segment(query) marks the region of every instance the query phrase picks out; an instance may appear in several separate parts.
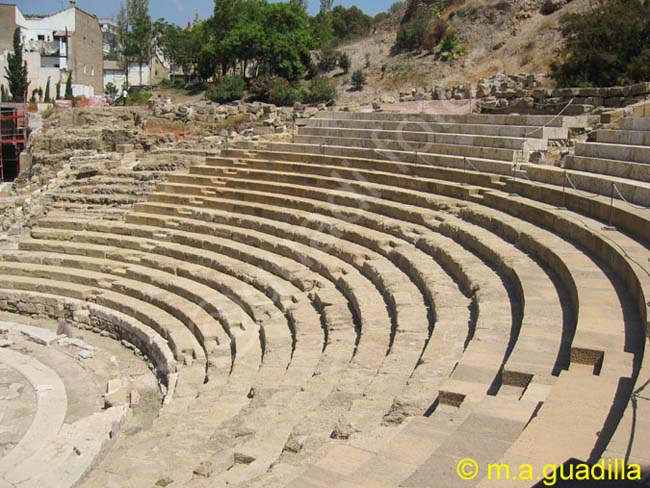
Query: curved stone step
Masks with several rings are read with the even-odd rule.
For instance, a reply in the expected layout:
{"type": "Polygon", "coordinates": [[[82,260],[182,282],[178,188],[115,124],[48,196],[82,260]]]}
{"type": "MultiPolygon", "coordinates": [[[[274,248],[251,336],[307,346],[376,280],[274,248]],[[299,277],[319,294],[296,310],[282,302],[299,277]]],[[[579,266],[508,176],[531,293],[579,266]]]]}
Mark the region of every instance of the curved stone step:
{"type": "MultiPolygon", "coordinates": [[[[306,127],[300,128],[300,135],[335,137],[348,135],[348,137],[401,141],[406,141],[469,146],[490,147],[522,151],[527,140],[521,137],[494,136],[448,132],[449,126],[441,126],[448,131],[435,132],[436,125],[432,127],[427,124],[421,124],[413,122],[397,123],[386,122],[382,123],[367,121],[348,121],[344,124],[338,123],[326,124],[324,119],[311,119],[306,127]]],[[[530,149],[543,147],[541,138],[537,145],[532,145],[532,139],[528,141],[530,149]]]]}
{"type": "MultiPolygon", "coordinates": [[[[471,188],[477,186],[503,190],[557,206],[567,207],[572,210],[605,222],[611,221],[615,226],[619,227],[640,240],[650,244],[650,228],[648,224],[648,211],[631,207],[625,203],[616,200],[612,203],[608,197],[586,196],[581,192],[536,182],[532,183],[520,178],[508,178],[479,173],[475,171],[461,171],[445,168],[434,168],[421,161],[407,162],[399,160],[383,161],[375,159],[341,158],[333,154],[325,156],[319,154],[319,149],[297,146],[297,152],[283,152],[278,154],[268,149],[252,151],[256,158],[272,160],[299,162],[308,162],[312,164],[331,167],[333,162],[348,161],[347,166],[353,163],[355,167],[369,169],[376,167],[387,173],[405,174],[439,180],[469,184],[471,188]]],[[[459,195],[463,198],[467,198],[466,193],[457,193],[458,189],[455,185],[442,185],[435,189],[440,196],[454,196],[459,195]]],[[[205,162],[209,165],[222,165],[225,160],[232,165],[232,158],[210,158],[205,162]]],[[[251,149],[244,153],[240,150],[229,150],[223,152],[236,157],[251,153],[251,149]]],[[[480,165],[480,161],[470,160],[474,166],[483,171],[490,171],[480,165]]],[[[462,161],[458,161],[453,167],[462,167],[462,161]]],[[[281,145],[273,143],[267,146],[275,148],[281,145]]]]}
{"type": "MultiPolygon", "coordinates": [[[[559,302],[555,286],[548,277],[543,281],[545,274],[538,265],[508,244],[485,233],[483,238],[469,245],[500,269],[506,271],[510,277],[510,282],[517,284],[521,302],[526,304],[524,312],[524,326],[519,336],[529,334],[526,345],[516,344],[518,360],[512,358],[512,366],[507,369],[505,375],[513,386],[525,387],[532,376],[546,377],[547,383],[551,375],[558,370],[556,363],[562,337],[562,308],[559,302]],[[536,366],[530,362],[529,351],[535,351],[538,355],[545,351],[546,357],[536,366]],[[538,347],[545,339],[549,349],[538,347]],[[496,256],[490,251],[490,247],[501,254],[496,256]],[[527,367],[521,370],[523,358],[527,367]]],[[[247,177],[256,176],[253,181],[229,177],[227,181],[228,186],[219,189],[219,195],[237,200],[258,201],[262,198],[269,203],[333,215],[351,222],[368,222],[368,218],[360,210],[344,210],[332,205],[345,198],[345,193],[319,189],[328,186],[321,181],[312,187],[302,187],[303,174],[279,184],[271,183],[272,176],[268,172],[246,169],[247,177]],[[297,194],[301,197],[277,197],[278,193],[297,194]],[[328,202],[321,205],[305,198],[305,196],[328,202]]],[[[463,222],[448,215],[444,216],[422,209],[415,209],[415,213],[430,214],[430,220],[440,220],[445,226],[443,233],[461,242],[467,243],[477,240],[475,236],[482,232],[471,226],[460,236],[458,226],[467,227],[463,222]]],[[[348,205],[355,207],[361,206],[364,210],[373,209],[373,198],[357,194],[354,199],[349,198],[348,205]]],[[[373,224],[378,227],[399,228],[401,222],[389,220],[373,224]]],[[[188,179],[198,184],[201,178],[194,176],[177,176],[173,181],[188,179]]],[[[412,227],[408,230],[422,236],[424,232],[412,227]]],[[[210,185],[209,179],[205,179],[204,184],[210,185]]]]}
{"type": "Polygon", "coordinates": [[[6,348],[0,348],[0,362],[17,371],[26,378],[36,392],[37,402],[37,408],[34,418],[30,427],[18,444],[6,455],[0,461],[0,479],[7,483],[15,483],[16,471],[20,470],[23,465],[31,460],[38,452],[43,445],[54,441],[63,425],[67,409],[67,396],[64,383],[55,372],[36,359],[6,348]]]}
{"type": "MultiPolygon", "coordinates": [[[[622,353],[624,347],[622,343],[620,346],[613,348],[614,354],[613,358],[611,358],[615,360],[609,364],[615,364],[616,362],[615,358],[620,357],[620,353],[621,351],[622,353]]],[[[594,295],[595,303],[594,301],[596,309],[598,309],[598,303],[602,303],[602,301],[603,300],[607,301],[609,299],[602,299],[602,300],[598,297],[598,295],[594,295]]],[[[575,347],[574,350],[575,355],[578,356],[579,361],[580,363],[580,358],[582,351],[581,352],[582,347],[575,347]]],[[[585,339],[587,343],[590,341],[596,340],[597,343],[598,341],[596,338],[596,336],[592,336],[592,339],[586,338],[585,339]]],[[[585,309],[586,312],[590,308],[583,303],[581,305],[581,309],[585,309]]],[[[612,296],[616,297],[617,296],[615,292],[607,292],[607,295],[608,293],[610,297],[612,296]]],[[[603,285],[609,281],[606,279],[602,281],[603,285]]],[[[590,350],[587,346],[586,348],[585,346],[584,351],[588,351],[590,350]]],[[[588,288],[592,285],[587,285],[585,289],[590,289],[588,288]]],[[[608,383],[610,385],[613,383],[610,379],[608,383]]],[[[615,319],[612,323],[616,323],[615,319]]],[[[621,319],[617,322],[621,323],[621,319]]],[[[588,321],[584,321],[585,325],[588,321]]],[[[578,330],[581,330],[580,326],[578,330]]],[[[619,337],[624,337],[620,335],[619,335],[619,337]]],[[[626,361],[624,360],[623,365],[626,361]]],[[[602,320],[602,317],[599,319],[602,320]]],[[[611,298],[609,301],[611,302],[611,298]]],[[[625,368],[625,366],[622,367],[625,368]]],[[[602,422],[601,425],[603,425],[602,422]]],[[[578,343],[580,342],[579,340],[578,343]]]]}
{"type": "Polygon", "coordinates": [[[581,143],[577,142],[575,150],[576,156],[615,160],[632,162],[650,164],[650,147],[642,145],[627,145],[591,142],[581,143]]]}
{"type": "Polygon", "coordinates": [[[394,112],[343,112],[339,111],[333,112],[320,111],[316,114],[315,118],[320,119],[352,120],[405,121],[452,123],[461,123],[483,125],[521,125],[553,127],[561,127],[565,126],[565,120],[561,117],[541,115],[522,115],[510,114],[498,115],[492,114],[488,115],[480,114],[422,114],[394,112]]]}
{"type": "Polygon", "coordinates": [[[646,146],[650,146],[650,130],[623,130],[601,129],[592,133],[593,142],[612,144],[646,146]]]}
{"type": "Polygon", "coordinates": [[[650,165],[642,163],[637,163],[622,161],[576,156],[570,156],[565,159],[565,167],[570,170],[596,174],[650,183],[650,165]]]}
{"type": "MultiPolygon", "coordinates": [[[[274,258],[272,262],[264,262],[259,259],[261,249],[274,253],[293,263],[294,268],[299,264],[308,274],[321,273],[344,293],[356,314],[364,331],[364,338],[387,350],[391,329],[390,318],[385,310],[384,300],[371,283],[350,265],[319,250],[311,248],[303,244],[295,245],[261,232],[251,232],[241,228],[227,227],[222,224],[211,224],[214,215],[208,210],[194,212],[191,208],[181,205],[148,203],[141,206],[139,210],[147,210],[148,214],[136,214],[129,216],[128,222],[138,225],[160,225],[170,218],[164,216],[174,216],[179,228],[197,234],[208,235],[220,245],[220,252],[241,254],[242,250],[251,247],[251,259],[247,260],[277,272],[285,272],[277,268],[278,259],[274,258]],[[232,237],[234,231],[241,233],[249,242],[234,248],[228,239],[232,237]],[[182,218],[178,215],[186,215],[190,218],[182,218]],[[252,251],[254,245],[257,251],[252,251]]],[[[286,278],[295,281],[299,286],[301,273],[292,271],[287,267],[286,278]]],[[[371,364],[376,363],[377,359],[373,354],[366,359],[371,364]]],[[[360,362],[362,358],[360,349],[355,359],[360,362]]],[[[310,284],[308,290],[318,289],[310,284]]]]}
{"type": "MultiPolygon", "coordinates": [[[[235,335],[238,329],[255,331],[255,323],[238,307],[218,292],[184,278],[158,271],[153,271],[135,264],[102,259],[35,251],[39,244],[22,241],[20,247],[29,246],[29,251],[0,252],[0,262],[11,262],[80,270],[90,273],[102,273],[96,279],[110,281],[110,289],[135,297],[143,292],[152,298],[145,301],[166,310],[192,329],[201,344],[217,362],[221,359],[230,359],[231,335],[235,335]],[[141,283],[141,287],[135,291],[136,282],[141,283]],[[154,286],[162,291],[156,292],[154,286]],[[215,322],[220,323],[218,329],[215,322]]],[[[231,366],[229,360],[227,367],[231,366]]]]}
{"type": "MultiPolygon", "coordinates": [[[[480,288],[485,290],[482,295],[483,304],[486,311],[486,321],[484,325],[476,328],[483,331],[481,333],[485,346],[479,345],[469,347],[474,351],[471,355],[467,350],[463,358],[465,364],[473,361],[467,358],[474,357],[476,372],[481,370],[485,372],[481,378],[476,380],[478,384],[474,385],[474,379],[469,383],[463,381],[465,373],[471,377],[475,377],[471,366],[457,368],[456,377],[460,383],[455,384],[455,388],[463,389],[465,384],[476,394],[480,394],[478,387],[483,384],[483,394],[485,394],[494,381],[498,373],[510,335],[509,326],[506,330],[506,334],[490,335],[494,325],[499,323],[510,324],[511,308],[506,305],[504,318],[502,322],[497,318],[500,317],[499,311],[504,305],[510,303],[504,288],[502,295],[489,296],[493,292],[494,286],[486,285],[480,288]],[[488,356],[492,358],[491,364],[487,360],[488,356]],[[495,350],[491,349],[493,345],[497,345],[495,350]],[[487,320],[488,315],[494,320],[487,320]],[[500,352],[499,347],[503,348],[500,352]]],[[[493,274],[488,268],[481,264],[479,260],[467,253],[467,257],[472,264],[465,267],[479,270],[482,265],[485,269],[486,276],[493,274]]],[[[497,279],[494,283],[498,289],[501,282],[497,279]]],[[[260,207],[257,203],[255,207],[259,212],[260,207]]],[[[234,203],[230,202],[229,206],[234,207],[234,203]]],[[[438,247],[438,242],[431,247],[438,247]]],[[[237,204],[238,209],[243,204],[237,204]]],[[[204,199],[205,203],[210,199],[204,199]]]]}
{"type": "Polygon", "coordinates": [[[357,134],[347,134],[343,131],[322,134],[315,130],[301,130],[294,139],[294,143],[333,146],[349,146],[357,148],[365,148],[375,150],[402,151],[448,155],[481,159],[503,161],[512,163],[515,159],[515,150],[473,145],[448,144],[426,141],[422,142],[410,140],[381,139],[381,133],[373,133],[373,138],[351,137],[357,134]]]}
{"type": "Polygon", "coordinates": [[[1,273],[6,280],[2,286],[8,289],[16,289],[58,295],[78,300],[91,301],[130,316],[150,327],[168,341],[176,359],[190,365],[194,359],[205,362],[205,355],[198,342],[184,325],[167,313],[143,301],[101,288],[100,284],[94,285],[93,277],[83,272],[61,268],[10,263],[0,263],[1,273]]]}
{"type": "MultiPolygon", "coordinates": [[[[381,293],[393,314],[394,328],[396,322],[403,333],[419,330],[427,330],[426,313],[423,309],[422,298],[419,291],[408,281],[401,279],[402,273],[390,264],[388,260],[376,256],[374,252],[356,244],[341,240],[327,233],[335,221],[310,223],[308,214],[293,212],[283,220],[283,215],[276,213],[270,218],[266,218],[267,214],[262,214],[263,207],[257,206],[260,218],[248,215],[234,216],[237,204],[230,202],[228,212],[221,211],[218,206],[212,204],[215,200],[203,197],[201,212],[207,213],[213,222],[222,222],[227,226],[234,225],[239,230],[235,231],[226,226],[222,231],[215,223],[213,230],[225,236],[227,232],[233,235],[241,234],[241,239],[257,239],[257,235],[241,229],[252,228],[263,232],[324,250],[355,267],[373,283],[381,293]],[[416,307],[420,307],[420,318],[413,316],[417,311],[416,307]],[[405,318],[400,323],[400,314],[405,318]]],[[[171,194],[156,194],[152,200],[163,203],[168,202],[174,205],[191,206],[194,197],[190,195],[186,196],[183,192],[191,189],[178,186],[179,193],[171,194]]],[[[345,231],[342,227],[336,229],[336,233],[345,231]]],[[[308,252],[303,247],[300,252],[308,252]]],[[[198,194],[201,188],[196,188],[198,194]]]]}
{"type": "Polygon", "coordinates": [[[592,173],[549,167],[530,165],[525,167],[527,177],[531,180],[558,186],[564,186],[587,192],[614,198],[620,201],[621,197],[629,202],[636,205],[648,207],[646,211],[650,217],[650,182],[637,181],[609,175],[603,176],[592,173]],[[612,186],[616,184],[616,190],[612,186]]]}
{"type": "MultiPolygon", "coordinates": [[[[171,264],[164,261],[172,260],[176,264],[171,268],[175,273],[190,279],[196,279],[226,295],[246,309],[256,323],[262,323],[269,312],[256,310],[258,302],[270,300],[287,316],[287,324],[297,321],[290,310],[302,293],[312,290],[323,309],[337,309],[337,314],[330,310],[330,314],[335,321],[332,326],[332,337],[345,332],[340,326],[340,319],[346,316],[347,305],[340,307],[340,302],[328,292],[327,281],[319,281],[317,287],[305,280],[295,282],[301,287],[302,291],[276,275],[253,267],[262,262],[254,258],[250,264],[213,252],[205,247],[205,237],[177,230],[178,226],[170,227],[150,227],[116,223],[105,224],[70,220],[44,220],[39,221],[41,226],[32,233],[37,237],[57,238],[58,229],[64,228],[68,231],[65,238],[82,244],[70,244],[74,250],[68,250],[67,245],[48,243],[48,250],[55,252],[71,252],[115,259],[133,257],[134,262],[157,263],[166,268],[171,264]],[[125,254],[97,243],[110,244],[118,250],[122,248],[130,250],[125,254]],[[57,228],[56,232],[47,227],[57,228]],[[255,296],[261,292],[264,296],[255,296]],[[248,298],[252,293],[253,299],[248,298]]],[[[27,241],[21,247],[30,248],[42,246],[40,241],[27,241]]],[[[266,266],[270,271],[277,272],[277,268],[266,266]]],[[[161,224],[171,223],[161,218],[161,224]]],[[[348,314],[348,324],[353,323],[348,314]]],[[[290,275],[289,270],[281,274],[290,275]]],[[[311,322],[321,322],[312,318],[311,322]]],[[[240,253],[242,257],[248,256],[240,253]]]]}
{"type": "MultiPolygon", "coordinates": [[[[242,151],[254,151],[263,159],[267,158],[261,151],[276,151],[291,152],[295,154],[302,160],[308,160],[314,155],[351,159],[360,159],[406,163],[458,169],[465,171],[478,171],[489,174],[510,176],[513,172],[514,161],[501,161],[490,159],[461,156],[451,154],[422,152],[411,149],[407,146],[396,149],[372,146],[366,147],[358,147],[342,145],[334,145],[268,142],[261,146],[253,143],[241,143],[240,148],[224,149],[221,157],[240,157],[242,151]]],[[[205,164],[210,164],[210,161],[220,158],[208,158],[205,164]]],[[[190,172],[201,166],[193,166],[190,172]]]]}
{"type": "Polygon", "coordinates": [[[453,134],[488,137],[527,138],[530,142],[536,139],[543,140],[550,138],[566,138],[568,131],[564,128],[547,127],[541,130],[539,126],[527,125],[526,121],[516,124],[487,124],[460,122],[452,119],[435,121],[425,121],[414,118],[409,118],[389,120],[373,120],[369,117],[352,119],[322,118],[311,118],[307,123],[307,127],[327,128],[349,128],[375,130],[384,130],[439,133],[444,134],[453,134]]]}
{"type": "Polygon", "coordinates": [[[171,400],[177,376],[177,364],[167,342],[152,329],[129,316],[102,306],[89,302],[83,302],[60,295],[14,289],[0,288],[1,304],[6,312],[30,315],[37,310],[49,317],[55,319],[63,319],[66,307],[82,311],[87,310],[88,314],[82,313],[73,315],[73,322],[79,327],[104,331],[117,340],[123,340],[133,345],[145,356],[151,361],[161,382],[167,389],[167,398],[171,400]]]}
{"type": "MultiPolygon", "coordinates": [[[[301,168],[301,177],[306,182],[311,182],[315,186],[335,188],[341,187],[340,177],[344,176],[348,179],[358,180],[360,175],[367,181],[378,180],[384,180],[365,170],[350,167],[344,168],[313,166],[307,164],[293,163],[281,164],[277,162],[273,164],[277,171],[263,175],[268,180],[273,177],[273,181],[283,182],[291,182],[291,175],[281,172],[286,166],[294,168],[301,168]],[[326,177],[319,174],[328,174],[328,169],[339,177],[338,178],[326,177]],[[305,174],[316,175],[307,177],[305,174]]],[[[429,202],[426,194],[420,190],[412,190],[413,186],[426,189],[426,181],[413,182],[412,178],[408,176],[393,176],[393,185],[401,185],[408,187],[401,191],[402,196],[393,186],[391,197],[393,201],[403,200],[403,203],[411,203],[419,200],[419,206],[427,208],[436,205],[429,202]]],[[[383,191],[388,191],[388,189],[376,184],[368,183],[359,183],[355,181],[347,184],[351,187],[350,191],[357,187],[363,192],[367,193],[371,191],[363,187],[368,187],[378,194],[383,191]]],[[[588,292],[590,285],[583,285],[584,296],[594,296],[594,307],[601,301],[598,297],[588,292]]],[[[618,317],[612,317],[611,323],[622,323],[622,317],[619,313],[618,317]]],[[[593,268],[593,263],[586,261],[584,266],[593,268]]],[[[603,276],[601,283],[609,283],[607,277],[603,276]]],[[[604,294],[616,296],[612,289],[604,294]]],[[[244,174],[251,174],[253,170],[244,170],[244,174]]],[[[591,307],[582,307],[587,311],[591,307]]],[[[567,259],[574,254],[567,254],[567,259]]],[[[588,324],[589,320],[583,323],[588,324]]]]}

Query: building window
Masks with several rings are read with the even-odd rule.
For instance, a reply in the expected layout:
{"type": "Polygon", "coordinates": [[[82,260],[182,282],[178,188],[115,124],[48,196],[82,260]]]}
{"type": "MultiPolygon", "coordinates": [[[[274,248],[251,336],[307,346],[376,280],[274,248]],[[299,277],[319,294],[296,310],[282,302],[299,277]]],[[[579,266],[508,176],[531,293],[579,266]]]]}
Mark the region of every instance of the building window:
{"type": "Polygon", "coordinates": [[[93,65],[91,68],[91,76],[95,77],[93,76],[95,76],[95,70],[93,65]]]}
{"type": "Polygon", "coordinates": [[[39,35],[37,36],[39,41],[45,41],[45,36],[43,35],[39,35]]]}
{"type": "Polygon", "coordinates": [[[88,66],[84,65],[83,72],[84,75],[88,74],[87,73],[87,67],[88,66]]]}

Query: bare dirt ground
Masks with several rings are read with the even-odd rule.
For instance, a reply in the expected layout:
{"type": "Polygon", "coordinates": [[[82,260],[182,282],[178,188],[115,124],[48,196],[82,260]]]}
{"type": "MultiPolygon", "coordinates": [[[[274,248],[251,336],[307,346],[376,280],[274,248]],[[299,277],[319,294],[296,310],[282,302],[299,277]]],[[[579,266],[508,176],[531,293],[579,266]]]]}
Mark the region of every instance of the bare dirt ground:
{"type": "Polygon", "coordinates": [[[393,21],[379,27],[374,35],[340,46],[340,50],[348,53],[352,61],[351,73],[360,67],[366,71],[367,85],[362,92],[351,91],[350,74],[334,73],[333,78],[339,84],[340,104],[369,100],[387,95],[396,96],[413,88],[424,88],[439,85],[457,85],[466,82],[474,82],[498,74],[531,73],[546,73],[561,44],[561,36],[559,31],[560,19],[567,13],[585,11],[590,5],[590,0],[574,0],[553,14],[544,15],[539,12],[542,0],[519,0],[508,2],[493,0],[467,0],[456,3],[448,12],[450,32],[459,37],[466,54],[456,61],[446,62],[438,61],[433,53],[391,53],[400,22],[393,21]]]}

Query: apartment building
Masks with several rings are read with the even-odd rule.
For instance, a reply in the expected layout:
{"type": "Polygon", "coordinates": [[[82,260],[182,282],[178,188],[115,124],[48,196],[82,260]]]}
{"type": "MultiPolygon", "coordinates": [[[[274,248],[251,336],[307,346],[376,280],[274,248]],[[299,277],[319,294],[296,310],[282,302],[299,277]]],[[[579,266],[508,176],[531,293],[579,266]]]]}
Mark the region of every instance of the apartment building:
{"type": "MultiPolygon", "coordinates": [[[[61,12],[44,15],[23,13],[15,4],[0,4],[0,73],[4,74],[7,60],[7,54],[13,51],[13,34],[16,28],[20,28],[25,60],[27,63],[30,86],[28,96],[35,89],[41,88],[45,91],[49,79],[51,95],[55,94],[55,87],[59,82],[62,96],[68,76],[72,72],[73,92],[75,96],[83,95],[90,96],[103,94],[103,34],[97,17],[76,7],[76,0],[70,0],[69,7],[61,12]]],[[[7,85],[3,76],[0,83],[7,85]]]]}

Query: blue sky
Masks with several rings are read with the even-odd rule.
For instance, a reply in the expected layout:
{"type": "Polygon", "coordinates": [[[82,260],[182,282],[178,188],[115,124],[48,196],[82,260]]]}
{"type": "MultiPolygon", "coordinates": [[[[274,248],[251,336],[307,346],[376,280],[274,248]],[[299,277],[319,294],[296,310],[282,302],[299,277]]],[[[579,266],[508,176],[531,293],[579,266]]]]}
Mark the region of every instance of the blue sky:
{"type": "MultiPolygon", "coordinates": [[[[197,11],[202,18],[207,17],[211,14],[214,4],[213,0],[150,0],[150,10],[153,19],[163,17],[168,20],[182,25],[193,19],[197,11]]],[[[49,13],[61,10],[68,6],[68,0],[0,0],[0,2],[11,3],[16,3],[24,13],[49,13]]],[[[77,0],[77,5],[81,8],[100,17],[115,17],[119,8],[119,0],[77,0]]],[[[393,0],[338,0],[333,3],[347,6],[356,5],[367,13],[372,15],[387,9],[393,0]]],[[[320,0],[309,0],[310,11],[314,13],[320,7],[320,0]]]]}

